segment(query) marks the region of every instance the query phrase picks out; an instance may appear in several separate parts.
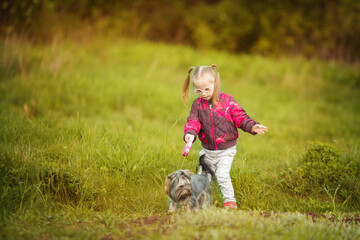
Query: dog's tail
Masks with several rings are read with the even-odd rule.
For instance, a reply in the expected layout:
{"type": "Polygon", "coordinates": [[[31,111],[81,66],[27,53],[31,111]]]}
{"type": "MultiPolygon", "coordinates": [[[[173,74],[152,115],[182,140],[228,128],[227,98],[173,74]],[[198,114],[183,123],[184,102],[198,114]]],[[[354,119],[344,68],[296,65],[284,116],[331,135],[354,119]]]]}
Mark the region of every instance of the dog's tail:
{"type": "Polygon", "coordinates": [[[214,171],[213,171],[205,158],[205,154],[204,154],[200,156],[199,160],[199,164],[202,168],[202,174],[206,176],[209,172],[211,174],[211,178],[213,178],[215,175],[214,171]]]}

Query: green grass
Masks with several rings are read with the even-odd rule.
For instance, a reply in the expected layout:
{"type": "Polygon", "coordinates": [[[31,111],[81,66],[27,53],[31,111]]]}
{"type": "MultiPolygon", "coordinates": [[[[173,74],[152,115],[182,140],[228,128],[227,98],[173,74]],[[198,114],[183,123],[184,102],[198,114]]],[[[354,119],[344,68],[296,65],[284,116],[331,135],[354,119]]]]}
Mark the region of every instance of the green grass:
{"type": "MultiPolygon", "coordinates": [[[[339,215],[358,214],[360,185],[356,181],[360,175],[359,145],[360,139],[360,66],[285,58],[267,58],[259,56],[237,55],[213,51],[200,51],[181,46],[172,46],[124,39],[116,40],[98,36],[85,42],[58,41],[48,45],[32,45],[25,40],[17,38],[1,39],[0,90],[0,218],[3,238],[97,238],[104,236],[120,237],[127,231],[120,227],[122,222],[145,216],[165,216],[167,209],[167,199],[164,193],[164,179],[171,172],[179,169],[182,163],[183,128],[190,107],[181,103],[181,90],[188,67],[216,63],[220,68],[222,90],[233,95],[252,118],[269,127],[269,132],[263,136],[252,136],[240,131],[238,150],[231,172],[240,212],[229,213],[217,209],[176,217],[176,229],[166,233],[168,237],[213,238],[219,234],[220,239],[235,236],[250,238],[274,237],[291,239],[296,238],[349,238],[360,235],[354,226],[347,227],[340,223],[310,223],[299,212],[313,212],[339,215]],[[310,149],[323,146],[321,153],[332,147],[339,153],[331,165],[319,170],[313,178],[305,177],[307,160],[310,149]],[[279,212],[281,217],[263,218],[250,214],[254,211],[279,212]],[[220,220],[229,223],[224,232],[216,227],[220,220]],[[335,175],[342,166],[351,166],[343,175],[335,175]],[[214,219],[214,224],[201,221],[204,217],[214,219]],[[308,141],[322,141],[310,145],[308,141]]],[[[197,140],[183,167],[194,171],[201,145],[197,140]]],[[[215,207],[221,207],[221,196],[217,186],[213,185],[215,207]]],[[[154,238],[162,232],[152,231],[149,236],[154,238]]],[[[130,233],[143,235],[141,228],[130,233]]]]}
{"type": "Polygon", "coordinates": [[[92,212],[84,213],[77,210],[70,212],[55,215],[50,213],[34,214],[23,213],[21,217],[9,218],[16,223],[7,225],[2,233],[3,239],[56,239],[60,238],[83,239],[197,239],[291,239],[358,239],[360,235],[359,228],[354,222],[347,223],[348,216],[326,214],[316,215],[297,213],[267,213],[256,211],[228,211],[218,208],[212,208],[202,211],[164,216],[149,216],[130,220],[105,212],[99,214],[92,212]]]}

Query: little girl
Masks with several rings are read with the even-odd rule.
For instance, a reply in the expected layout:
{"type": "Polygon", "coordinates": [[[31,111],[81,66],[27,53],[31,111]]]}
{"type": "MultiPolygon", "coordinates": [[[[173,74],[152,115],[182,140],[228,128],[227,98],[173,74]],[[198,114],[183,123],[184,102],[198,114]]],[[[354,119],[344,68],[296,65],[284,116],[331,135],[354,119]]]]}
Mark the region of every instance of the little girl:
{"type": "Polygon", "coordinates": [[[231,95],[225,93],[219,92],[220,81],[219,74],[219,68],[215,65],[209,66],[190,67],[182,92],[183,103],[187,103],[190,80],[190,75],[193,70],[192,79],[194,91],[200,95],[193,103],[184,130],[184,139],[186,142],[193,138],[194,142],[197,136],[200,140],[203,148],[199,154],[201,155],[205,154],[205,159],[214,171],[223,196],[225,208],[237,208],[232,185],[230,175],[230,170],[236,151],[236,147],[238,135],[237,127],[253,135],[257,134],[261,135],[269,130],[264,126],[253,120],[247,115],[244,109],[242,109],[231,95]],[[213,70],[216,66],[216,72],[213,70]]]}

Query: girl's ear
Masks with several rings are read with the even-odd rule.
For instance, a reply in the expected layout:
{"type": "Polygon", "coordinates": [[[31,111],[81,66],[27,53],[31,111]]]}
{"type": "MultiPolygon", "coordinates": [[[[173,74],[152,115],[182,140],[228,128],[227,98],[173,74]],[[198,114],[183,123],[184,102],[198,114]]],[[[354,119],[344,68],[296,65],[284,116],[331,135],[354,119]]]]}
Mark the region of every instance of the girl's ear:
{"type": "Polygon", "coordinates": [[[195,69],[195,67],[190,67],[188,71],[188,74],[185,81],[182,91],[182,100],[184,104],[187,104],[188,100],[188,96],[190,80],[190,74],[193,69],[195,69]]]}
{"type": "Polygon", "coordinates": [[[216,67],[216,76],[214,88],[212,102],[213,100],[213,102],[215,106],[219,101],[219,92],[220,84],[219,69],[217,65],[213,64],[212,63],[211,67],[216,67]]]}

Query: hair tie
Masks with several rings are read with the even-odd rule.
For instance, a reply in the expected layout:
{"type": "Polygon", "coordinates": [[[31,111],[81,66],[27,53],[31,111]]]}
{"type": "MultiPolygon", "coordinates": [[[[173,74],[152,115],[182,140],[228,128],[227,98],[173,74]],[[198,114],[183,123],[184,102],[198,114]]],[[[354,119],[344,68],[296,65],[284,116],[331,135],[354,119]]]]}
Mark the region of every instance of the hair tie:
{"type": "Polygon", "coordinates": [[[219,69],[217,65],[213,64],[212,63],[211,67],[216,67],[217,71],[217,73],[219,73],[219,69]]]}
{"type": "Polygon", "coordinates": [[[188,71],[188,76],[190,76],[191,71],[196,68],[194,67],[190,67],[188,71]]]}

